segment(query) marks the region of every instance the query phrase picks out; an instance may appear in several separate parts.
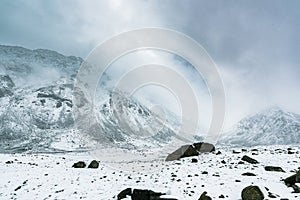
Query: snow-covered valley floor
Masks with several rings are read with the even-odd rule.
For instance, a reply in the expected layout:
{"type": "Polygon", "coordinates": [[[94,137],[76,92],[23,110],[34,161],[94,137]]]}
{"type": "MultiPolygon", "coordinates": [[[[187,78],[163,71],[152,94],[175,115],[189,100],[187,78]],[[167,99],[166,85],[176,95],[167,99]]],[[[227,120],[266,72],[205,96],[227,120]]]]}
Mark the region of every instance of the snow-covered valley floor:
{"type": "Polygon", "coordinates": [[[221,151],[219,155],[215,153],[203,154],[197,157],[192,157],[198,159],[198,163],[192,163],[192,158],[186,158],[179,161],[166,162],[158,160],[150,163],[121,163],[118,165],[126,166],[127,171],[120,171],[120,169],[114,169],[100,162],[100,167],[97,169],[81,168],[72,168],[73,163],[79,161],[83,161],[88,164],[95,159],[92,155],[85,153],[51,154],[0,154],[0,199],[101,199],[105,200],[112,199],[117,199],[117,194],[124,189],[129,187],[139,189],[149,189],[158,192],[163,192],[177,199],[197,200],[203,191],[207,191],[209,196],[213,199],[219,199],[219,195],[224,195],[225,199],[229,199],[236,200],[241,199],[241,193],[242,189],[249,185],[257,185],[262,191],[266,199],[270,199],[268,196],[268,191],[278,197],[273,199],[300,199],[300,193],[292,193],[293,189],[286,187],[282,180],[293,174],[300,166],[300,148],[297,146],[269,146],[244,149],[238,148],[217,148],[216,152],[221,151]],[[246,162],[243,164],[238,164],[243,155],[247,155],[259,161],[259,164],[251,164],[246,162]],[[280,166],[286,172],[281,172],[265,171],[264,166],[280,166]],[[242,173],[251,172],[257,176],[243,176],[242,173]]]}

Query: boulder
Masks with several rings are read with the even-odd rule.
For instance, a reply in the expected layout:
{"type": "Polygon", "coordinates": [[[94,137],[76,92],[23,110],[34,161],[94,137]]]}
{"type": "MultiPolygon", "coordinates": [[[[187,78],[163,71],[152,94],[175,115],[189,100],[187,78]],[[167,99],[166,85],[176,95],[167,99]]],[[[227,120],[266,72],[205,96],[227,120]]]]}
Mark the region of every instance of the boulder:
{"type": "Polygon", "coordinates": [[[297,172],[297,173],[291,176],[286,178],[285,180],[284,178],[284,182],[288,187],[292,187],[291,186],[296,184],[294,183],[300,183],[300,171],[297,172]]]}
{"type": "Polygon", "coordinates": [[[200,152],[201,153],[205,153],[215,151],[215,149],[214,145],[207,143],[201,142],[199,143],[195,143],[192,145],[186,145],[182,146],[178,149],[172,153],[167,156],[166,161],[169,161],[178,160],[181,158],[187,157],[198,156],[200,152]]]}
{"type": "Polygon", "coordinates": [[[265,170],[268,171],[282,172],[286,172],[280,167],[274,166],[265,166],[265,170]]]}
{"type": "Polygon", "coordinates": [[[85,168],[86,166],[85,162],[81,161],[77,161],[79,162],[74,163],[72,167],[75,168],[85,168]]]}
{"type": "Polygon", "coordinates": [[[131,188],[127,188],[123,190],[117,195],[117,199],[120,200],[126,198],[127,196],[131,196],[132,194],[132,189],[131,188]]]}
{"type": "Polygon", "coordinates": [[[256,160],[246,155],[245,154],[242,158],[242,160],[247,162],[251,164],[256,164],[260,163],[256,160]]]}
{"type": "Polygon", "coordinates": [[[300,169],[296,174],[296,183],[300,183],[300,169]]]}
{"type": "Polygon", "coordinates": [[[256,186],[250,185],[252,186],[248,186],[242,190],[242,195],[241,193],[242,199],[243,200],[262,200],[264,199],[264,195],[261,190],[260,190],[258,186],[256,186]]]}
{"type": "Polygon", "coordinates": [[[205,190],[201,195],[199,199],[197,200],[212,200],[212,198],[208,196],[207,197],[207,193],[205,190]]]}
{"type": "Polygon", "coordinates": [[[196,152],[196,149],[191,145],[186,145],[182,146],[178,149],[172,153],[167,156],[166,161],[180,160],[179,159],[181,158],[194,156],[198,156],[199,154],[197,150],[196,152]]]}
{"type": "Polygon", "coordinates": [[[88,166],[88,168],[94,168],[95,169],[99,167],[99,162],[95,160],[91,161],[91,162],[88,166]]]}
{"type": "Polygon", "coordinates": [[[200,143],[194,143],[193,145],[196,150],[201,153],[207,153],[215,151],[215,146],[213,144],[202,142],[198,142],[200,143]]]}

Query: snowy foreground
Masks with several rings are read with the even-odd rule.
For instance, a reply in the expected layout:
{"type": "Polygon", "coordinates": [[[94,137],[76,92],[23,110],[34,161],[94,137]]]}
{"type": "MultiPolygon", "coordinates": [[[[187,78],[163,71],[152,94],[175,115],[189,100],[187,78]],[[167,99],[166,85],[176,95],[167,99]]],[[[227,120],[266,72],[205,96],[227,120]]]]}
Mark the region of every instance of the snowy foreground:
{"type": "Polygon", "coordinates": [[[292,193],[293,189],[286,187],[282,180],[291,175],[300,167],[300,148],[295,146],[274,146],[270,147],[260,147],[247,149],[229,148],[216,149],[222,152],[218,155],[214,153],[199,155],[197,163],[192,163],[192,158],[186,158],[179,161],[166,162],[159,160],[148,163],[122,163],[114,166],[122,168],[113,168],[101,162],[98,169],[83,168],[85,169],[72,168],[73,163],[79,161],[83,161],[89,164],[95,157],[87,153],[51,154],[0,154],[0,199],[101,199],[105,200],[112,199],[117,199],[117,194],[128,187],[139,189],[149,189],[158,192],[168,193],[167,197],[173,197],[178,199],[197,200],[203,191],[207,191],[209,196],[213,199],[219,199],[219,195],[224,195],[225,199],[230,199],[234,200],[241,199],[241,190],[247,186],[253,184],[260,187],[264,194],[266,199],[270,199],[268,192],[278,197],[276,199],[300,199],[300,193],[292,193]],[[243,155],[247,155],[259,161],[259,164],[249,164],[251,163],[238,164],[243,155]],[[286,172],[279,172],[265,171],[264,166],[280,166],[286,172]],[[243,176],[242,173],[251,172],[257,176],[243,176]]]}

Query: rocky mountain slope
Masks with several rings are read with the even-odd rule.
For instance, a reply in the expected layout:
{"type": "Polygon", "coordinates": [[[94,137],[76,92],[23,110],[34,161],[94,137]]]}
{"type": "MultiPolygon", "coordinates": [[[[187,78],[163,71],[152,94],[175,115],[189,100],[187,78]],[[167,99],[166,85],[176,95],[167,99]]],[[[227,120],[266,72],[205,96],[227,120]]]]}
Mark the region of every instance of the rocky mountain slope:
{"type": "Polygon", "coordinates": [[[284,144],[300,144],[300,115],[293,113],[284,111],[278,107],[272,107],[262,111],[252,116],[244,118],[233,127],[228,133],[224,134],[219,143],[222,144],[241,146],[269,145],[284,144]]]}

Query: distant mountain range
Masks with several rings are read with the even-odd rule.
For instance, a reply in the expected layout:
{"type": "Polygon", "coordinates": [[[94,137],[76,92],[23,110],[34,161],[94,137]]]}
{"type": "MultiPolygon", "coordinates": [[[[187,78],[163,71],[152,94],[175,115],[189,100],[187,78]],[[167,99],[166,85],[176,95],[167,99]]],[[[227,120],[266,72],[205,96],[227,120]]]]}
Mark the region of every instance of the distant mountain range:
{"type": "MultiPolygon", "coordinates": [[[[74,128],[74,121],[72,113],[72,92],[74,79],[83,59],[73,56],[65,56],[54,51],[40,49],[36,50],[30,50],[22,47],[6,46],[0,45],[0,152],[21,152],[25,151],[38,152],[72,151],[84,149],[80,139],[80,135],[74,128]]],[[[114,94],[117,98],[112,101],[108,90],[106,96],[96,107],[99,124],[99,131],[106,140],[125,148],[133,149],[157,147],[170,141],[176,135],[176,131],[180,126],[178,117],[170,112],[166,112],[167,118],[163,119],[158,114],[151,111],[145,103],[125,96],[121,93],[114,94]],[[112,102],[116,105],[116,109],[112,109],[112,102]]],[[[278,108],[271,108],[255,115],[241,120],[232,130],[221,137],[219,144],[244,146],[300,143],[300,118],[297,114],[286,112],[278,108]]]]}

